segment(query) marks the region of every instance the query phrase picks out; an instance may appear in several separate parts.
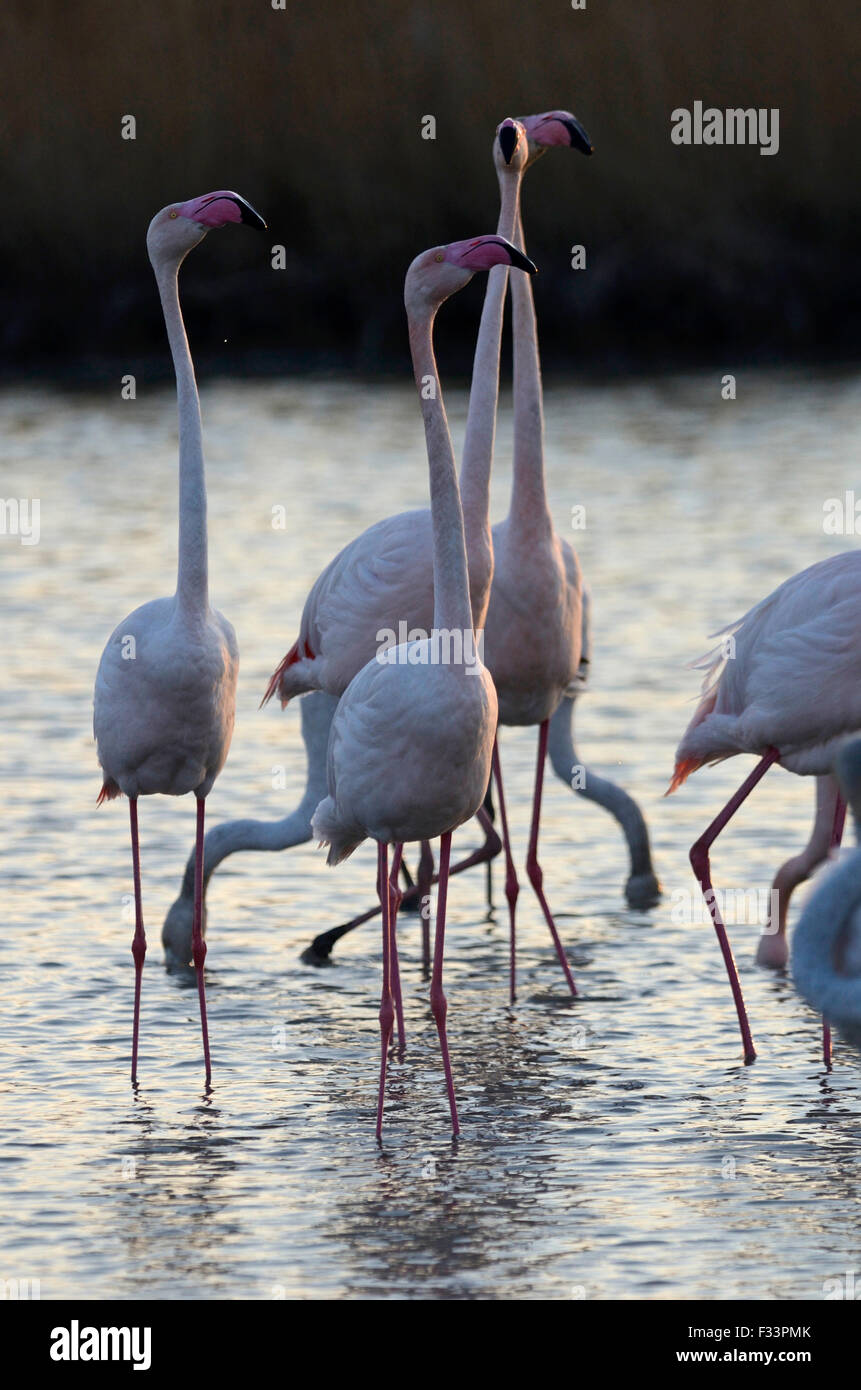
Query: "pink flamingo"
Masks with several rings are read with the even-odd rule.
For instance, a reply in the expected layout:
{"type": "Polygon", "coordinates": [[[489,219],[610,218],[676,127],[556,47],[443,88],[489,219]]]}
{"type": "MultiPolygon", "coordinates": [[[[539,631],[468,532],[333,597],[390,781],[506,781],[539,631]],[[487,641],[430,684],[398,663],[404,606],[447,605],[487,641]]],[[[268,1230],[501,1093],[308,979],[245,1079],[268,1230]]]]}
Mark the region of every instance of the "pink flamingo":
{"type": "Polygon", "coordinates": [[[193,938],[207,1084],[211,1077],[203,966],[207,949],[201,933],[204,814],[205,799],[226,760],[233,731],[238,652],[233,626],[209,603],[205,480],[200,410],[194,371],[179,302],[178,271],[186,255],[214,228],[241,221],[262,229],[267,224],[240,195],[222,190],[162,209],[149,224],[147,246],[159,290],[176,377],[179,419],[179,533],[177,590],[173,597],[151,601],[135,610],[115,629],[102,654],[95,684],[94,731],[104,779],[98,802],[124,794],[129,798],[135,902],[135,928],[132,951],[136,969],[131,1074],[136,1081],[142,973],[146,949],[142,904],[137,804],[138,796],[159,793],[179,796],[193,791],[197,801],[197,821],[193,938]]]}
{"type": "Polygon", "coordinates": [[[380,654],[362,667],[342,696],[333,720],[328,753],[329,794],[313,813],[313,833],[329,846],[328,863],[338,864],[369,836],[378,842],[378,884],[383,908],[383,982],[380,1013],[381,1057],[376,1136],[381,1138],[387,1058],[394,1020],[393,988],[398,995],[395,894],[388,892],[388,843],[395,843],[394,881],[404,842],[441,837],[439,886],[430,999],[442,1053],[453,1133],[460,1133],[446,1033],[447,1007],[442,980],[448,873],[452,831],[474,815],[482,803],[489,777],[497,710],[494,685],[476,649],[472,650],[473,622],[463,515],[452,447],[433,348],[433,324],[439,307],[479,271],[506,264],[531,272],[536,268],[512,245],[497,234],[433,248],[416,257],[407,273],[404,293],[414,374],[420,397],[428,453],[432,526],[434,604],[431,635],[380,654]],[[462,647],[441,651],[442,638],[460,634],[462,647]]]}
{"type": "Polygon", "coordinates": [[[795,931],[793,943],[793,975],[800,994],[825,1017],[831,1020],[856,1047],[861,1047],[861,741],[856,740],[843,747],[835,762],[840,796],[852,807],[856,837],[856,849],[825,875],[808,900],[795,931]]]}
{"type": "MultiPolygon", "coordinates": [[[[691,863],[712,918],[732,989],[747,1063],[756,1056],[737,970],[711,880],[709,852],[713,842],[774,762],[800,775],[826,776],[842,742],[861,728],[861,551],[832,556],[791,577],[738,621],[715,636],[733,636],[700,662],[707,667],[700,703],[677,749],[675,771],[668,793],[676,789],[698,768],[744,752],[757,754],[761,760],[690,850],[691,863]]],[[[839,795],[835,798],[830,843],[836,847],[841,841],[845,804],[839,795]]],[[[826,1064],[830,1059],[830,1034],[826,1023],[822,1045],[826,1064]]]]}
{"type": "MultiPolygon", "coordinates": [[[[527,870],[571,992],[576,995],[576,986],[543,889],[543,876],[537,853],[543,781],[550,721],[562,701],[582,680],[584,608],[583,587],[578,561],[572,547],[555,533],[546,492],[543,449],[543,404],[536,317],[531,285],[518,276],[511,286],[514,351],[514,476],[508,517],[493,528],[495,572],[485,630],[485,655],[497,688],[500,725],[539,725],[539,738],[527,870]]],[[[590,155],[593,147],[584,129],[570,112],[554,111],[520,119],[527,133],[529,156],[527,167],[553,146],[572,146],[590,155]]],[[[515,912],[519,889],[510,843],[498,745],[494,748],[493,762],[506,860],[506,891],[510,929],[510,998],[516,998],[515,912]]],[[[518,216],[516,241],[525,250],[522,217],[518,216]]]]}

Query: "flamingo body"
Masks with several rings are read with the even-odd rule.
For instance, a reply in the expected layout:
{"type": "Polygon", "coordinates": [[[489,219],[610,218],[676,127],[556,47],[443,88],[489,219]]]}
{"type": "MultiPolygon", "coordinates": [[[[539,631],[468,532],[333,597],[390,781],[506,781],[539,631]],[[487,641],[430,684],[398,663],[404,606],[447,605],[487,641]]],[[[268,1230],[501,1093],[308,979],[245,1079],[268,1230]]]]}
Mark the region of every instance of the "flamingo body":
{"type": "Polygon", "coordinates": [[[188,624],[173,597],[154,600],[137,608],[114,631],[105,648],[98,669],[95,688],[94,725],[98,756],[107,787],[115,787],[129,798],[159,793],[178,796],[192,792],[205,799],[226,761],[233,730],[239,655],[234,629],[227,619],[211,608],[202,623],[188,624]],[[122,655],[134,638],[134,659],[122,655]]]}
{"type": "Polygon", "coordinates": [[[430,664],[431,643],[427,640],[395,648],[390,654],[396,664],[369,662],[351,683],[334,716],[328,754],[329,795],[316,810],[312,823],[315,835],[330,844],[328,863],[339,864],[369,835],[383,844],[433,838],[452,830],[477,813],[486,793],[497,717],[497,700],[492,680],[485,667],[430,664]],[[398,768],[397,776],[385,775],[389,766],[398,768]]]}
{"type": "MultiPolygon", "coordinates": [[[[295,696],[317,688],[339,696],[381,645],[380,631],[398,632],[401,622],[429,634],[432,628],[434,605],[433,576],[433,540],[430,510],[414,509],[376,522],[343,548],[319,575],[306,599],[297,641],[273,675],[264,698],[277,694],[283,707],[295,696]]],[[[469,550],[469,581],[472,612],[480,617],[486,609],[494,563],[489,545],[473,544],[469,550]]]]}
{"type": "Polygon", "coordinates": [[[769,745],[779,749],[782,767],[802,775],[828,774],[840,745],[861,726],[861,551],[852,551],[823,560],[792,576],[733,625],[714,635],[732,635],[736,654],[729,660],[723,648],[709,654],[701,701],[679,745],[671,790],[676,788],[696,769],[742,752],[762,754],[769,745]]]}
{"type": "Polygon", "coordinates": [[[580,673],[582,621],[582,582],[579,564],[572,548],[551,529],[533,537],[518,533],[520,522],[510,516],[493,527],[494,577],[485,629],[485,657],[498,691],[500,723],[507,725],[536,725],[550,718],[580,673]]]}

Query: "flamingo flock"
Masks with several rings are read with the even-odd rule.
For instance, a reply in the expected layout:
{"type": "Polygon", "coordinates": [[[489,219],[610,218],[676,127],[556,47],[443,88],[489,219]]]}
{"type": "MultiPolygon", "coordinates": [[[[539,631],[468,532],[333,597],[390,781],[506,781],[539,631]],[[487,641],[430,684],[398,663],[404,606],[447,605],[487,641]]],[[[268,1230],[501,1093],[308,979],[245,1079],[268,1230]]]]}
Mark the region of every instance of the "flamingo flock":
{"type": "MultiPolygon", "coordinates": [[[[535,727],[537,752],[526,870],[571,995],[578,990],[544,887],[538,842],[546,761],[570,788],[575,767],[585,771],[572,789],[610,812],[623,832],[631,862],[625,893],[631,906],[652,907],[660,897],[645,820],[630,794],[581,764],[573,742],[573,707],[588,685],[594,605],[572,546],[555,532],[544,467],[542,386],[536,312],[522,210],[522,179],[531,165],[554,147],[592,155],[591,141],[575,115],[557,110],[500,122],[491,146],[500,204],[495,232],[433,246],[413,259],[403,285],[408,337],[427,450],[430,508],[395,514],[370,526],[335,556],[310,587],[294,640],[268,682],[262,704],[277,695],[282,707],[298,696],[307,767],[305,790],[295,811],[281,820],[234,819],[205,830],[205,801],[228,756],[235,715],[238,649],[233,627],[209,602],[205,481],[200,406],[179,300],[178,273],[185,256],[213,230],[235,222],[265,230],[264,220],[239,193],[222,190],[163,208],[152,220],[146,237],[175,371],[179,420],[179,534],[177,592],[139,607],[114,630],[101,657],[95,686],[94,731],[103,780],[98,802],[125,795],[129,802],[135,908],[131,1077],[137,1083],[143,973],[146,953],[137,798],[155,793],[196,798],[196,834],[179,894],[161,932],[168,962],[195,965],[206,1083],[212,1074],[205,992],[206,889],[218,864],[237,851],[280,851],[316,837],[337,866],[367,839],[377,842],[376,906],[315,938],[310,958],[325,959],[338,939],[378,913],[383,925],[376,1136],[382,1138],[387,1066],[395,1032],[402,1050],[406,1041],[397,944],[398,912],[425,903],[437,884],[432,960],[429,915],[422,912],[422,939],[452,1130],[460,1131],[443,984],[446,913],[451,876],[486,864],[490,894],[492,861],[503,854],[508,915],[508,993],[514,1004],[517,990],[516,907],[519,887],[502,774],[501,727],[535,727]],[[434,347],[434,323],[441,306],[481,271],[487,279],[475,350],[466,430],[458,475],[434,347]],[[492,526],[490,507],[504,309],[510,287],[513,349],[513,481],[508,516],[492,526]],[[475,817],[484,837],[479,849],[452,863],[452,835],[475,817]],[[419,846],[416,878],[407,869],[405,846],[419,846]],[[381,632],[405,632],[409,642],[381,644],[381,632]]],[[[704,766],[745,752],[759,763],[691,848],[691,863],[714,925],[736,1007],[745,1063],[756,1055],[738,973],[711,876],[710,850],[719,835],[773,763],[816,780],[816,815],[808,846],[781,867],[774,880],[778,913],[758,942],[759,965],[786,965],[789,895],[840,845],[847,802],[861,831],[861,553],[851,551],[813,565],[787,581],[719,636],[732,638],[708,655],[702,698],[677,750],[671,792],[704,766]]],[[[852,1041],[861,1039],[861,848],[828,874],[808,903],[795,935],[793,961],[798,990],[823,1016],[823,1059],[831,1064],[831,1023],[852,1041]]]]}

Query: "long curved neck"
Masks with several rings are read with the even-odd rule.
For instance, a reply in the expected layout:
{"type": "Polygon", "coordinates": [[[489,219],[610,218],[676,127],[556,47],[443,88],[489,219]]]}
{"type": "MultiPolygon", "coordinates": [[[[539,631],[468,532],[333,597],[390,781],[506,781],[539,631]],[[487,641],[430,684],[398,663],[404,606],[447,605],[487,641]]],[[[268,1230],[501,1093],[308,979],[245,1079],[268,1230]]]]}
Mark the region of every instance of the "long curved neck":
{"type": "Polygon", "coordinates": [[[209,608],[206,497],[200,409],[194,370],[179,302],[177,263],[170,263],[156,268],[156,276],[176,378],[179,427],[179,530],[177,598],[181,610],[191,618],[201,617],[209,608]]]}
{"type": "MultiPolygon", "coordinates": [[[[531,277],[525,274],[513,277],[511,286],[514,357],[513,391],[514,419],[513,482],[508,525],[532,536],[552,533],[552,522],[546,494],[543,441],[543,399],[536,319],[531,277]]],[[[522,214],[518,209],[515,244],[525,253],[522,214]]]]}
{"type": "MultiPolygon", "coordinates": [[[[208,883],[217,866],[231,854],[242,851],[278,851],[309,841],[311,837],[311,818],[315,809],[327,794],[327,766],[326,759],[329,732],[338,700],[322,691],[313,691],[300,701],[302,732],[306,755],[306,785],[300,802],[291,814],[277,821],[245,819],[219,823],[206,833],[204,851],[204,886],[208,883]]],[[[181,895],[193,898],[194,887],[195,854],[193,850],[186,864],[181,895]]]]}
{"type": "MultiPolygon", "coordinates": [[[[242,819],[218,824],[206,832],[204,850],[204,882],[205,886],[220,863],[233,853],[248,851],[279,851],[308,841],[311,837],[310,818],[325,793],[325,787],[311,806],[307,806],[305,797],[291,814],[278,821],[265,821],[253,819],[242,819]]],[[[182,890],[193,896],[195,857],[193,852],[186,866],[182,890]]]]}
{"type": "MultiPolygon", "coordinates": [[[[505,299],[509,277],[509,266],[500,264],[489,271],[475,351],[460,474],[460,486],[468,551],[485,536],[489,545],[490,478],[492,469],[499,387],[500,353],[505,299]]],[[[513,240],[519,212],[521,172],[499,174],[501,199],[497,233],[509,240],[513,240]]]]}
{"type": "Polygon", "coordinates": [[[469,594],[463,517],[452,444],[442,396],[432,339],[435,311],[423,311],[420,316],[409,318],[409,342],[424,424],[429,467],[430,497],[433,537],[434,581],[434,629],[459,630],[465,634],[473,628],[469,594]]]}

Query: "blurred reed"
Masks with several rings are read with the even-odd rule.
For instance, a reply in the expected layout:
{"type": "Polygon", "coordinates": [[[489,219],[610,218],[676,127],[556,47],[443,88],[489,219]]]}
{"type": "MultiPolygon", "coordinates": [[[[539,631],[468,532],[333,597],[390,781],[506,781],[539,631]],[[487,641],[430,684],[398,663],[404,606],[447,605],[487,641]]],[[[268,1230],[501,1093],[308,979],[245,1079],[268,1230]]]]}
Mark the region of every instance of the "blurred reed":
{"type": "MultiPolygon", "coordinates": [[[[110,373],[118,362],[164,353],[162,328],[144,248],[146,222],[163,203],[224,185],[236,187],[268,216],[270,235],[220,237],[184,271],[185,303],[198,357],[211,352],[241,370],[330,366],[369,371],[404,363],[401,286],[405,266],[418,249],[495,226],[497,198],[489,151],[494,126],[503,116],[562,106],[576,111],[593,137],[595,157],[553,153],[531,173],[524,187],[529,249],[542,270],[536,287],[546,359],[593,369],[624,369],[659,360],[706,361],[854,356],[861,285],[855,248],[861,143],[854,72],[861,54],[861,12],[846,0],[817,7],[802,0],[647,0],[590,0],[577,11],[565,0],[519,5],[510,0],[288,3],[282,12],[265,0],[186,0],[174,5],[7,0],[0,15],[4,216],[0,221],[0,354],[7,368],[110,373]],[[772,158],[750,148],[678,148],[670,142],[670,112],[699,100],[712,105],[780,108],[780,151],[772,158]],[[287,246],[287,270],[270,269],[269,247],[287,246]],[[588,270],[570,269],[570,247],[587,246],[588,270]],[[137,139],[121,140],[121,117],[135,115],[137,139]],[[436,117],[437,139],[421,139],[421,117],[436,117]]],[[[451,306],[440,329],[453,369],[468,365],[478,295],[451,306]]]]}

